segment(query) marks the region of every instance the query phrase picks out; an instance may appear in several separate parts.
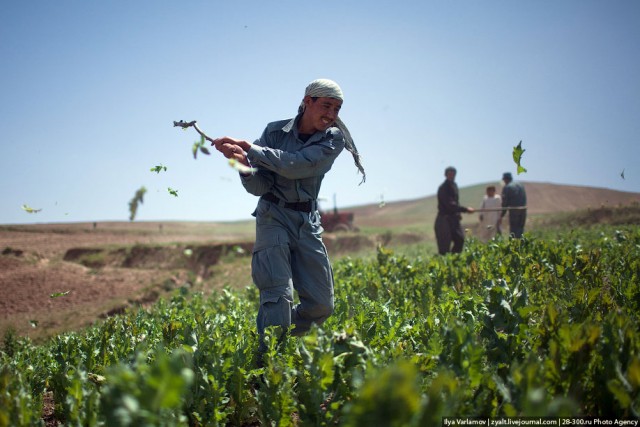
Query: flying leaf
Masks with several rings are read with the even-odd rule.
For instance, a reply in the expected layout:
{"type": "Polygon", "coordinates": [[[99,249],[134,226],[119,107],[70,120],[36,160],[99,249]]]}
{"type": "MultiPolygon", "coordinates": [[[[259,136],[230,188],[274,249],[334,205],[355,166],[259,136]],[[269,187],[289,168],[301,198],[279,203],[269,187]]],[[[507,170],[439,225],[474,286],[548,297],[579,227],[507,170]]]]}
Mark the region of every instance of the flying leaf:
{"type": "Polygon", "coordinates": [[[198,151],[202,152],[204,154],[209,155],[210,153],[207,147],[205,147],[206,141],[205,137],[201,135],[200,141],[196,141],[193,146],[192,150],[194,158],[196,160],[198,151]]]}
{"type": "Polygon", "coordinates": [[[25,204],[23,204],[22,207],[22,209],[26,211],[26,212],[31,214],[40,212],[43,209],[35,209],[25,204]]]}
{"type": "Polygon", "coordinates": [[[68,295],[70,292],[71,291],[68,291],[64,292],[57,292],[50,295],[50,298],[56,298],[68,295]]]}
{"type": "Polygon", "coordinates": [[[169,194],[173,195],[174,197],[178,197],[178,190],[173,189],[170,187],[168,187],[168,190],[169,194]]]}
{"type": "Polygon", "coordinates": [[[162,171],[167,171],[167,167],[161,164],[162,165],[156,165],[156,166],[151,168],[150,171],[153,172],[159,173],[162,171]]]}
{"type": "Polygon", "coordinates": [[[239,172],[243,174],[249,174],[257,172],[257,168],[249,167],[232,158],[233,159],[229,159],[229,165],[233,168],[237,170],[239,172]]]}
{"type": "Polygon", "coordinates": [[[129,203],[130,216],[128,220],[133,221],[136,215],[137,211],[138,205],[143,203],[143,197],[147,190],[144,186],[137,190],[133,198],[129,203]]]}
{"type": "Polygon", "coordinates": [[[522,148],[521,143],[522,145],[522,139],[517,146],[513,148],[513,154],[512,152],[513,159],[517,166],[517,174],[524,173],[522,172],[527,172],[527,169],[522,166],[521,165],[521,159],[523,154],[526,150],[522,148]]]}

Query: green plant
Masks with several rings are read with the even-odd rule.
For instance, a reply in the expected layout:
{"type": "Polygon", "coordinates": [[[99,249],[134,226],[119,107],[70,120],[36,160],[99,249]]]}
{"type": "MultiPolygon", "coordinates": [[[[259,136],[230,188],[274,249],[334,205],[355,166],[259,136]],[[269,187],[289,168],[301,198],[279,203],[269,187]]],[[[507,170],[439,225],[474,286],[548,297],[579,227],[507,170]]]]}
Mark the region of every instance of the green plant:
{"type": "Polygon", "coordinates": [[[334,263],[335,314],[303,337],[280,338],[280,331],[266,337],[269,347],[265,366],[257,369],[253,355],[258,342],[254,321],[260,299],[256,287],[234,290],[226,287],[210,295],[178,291],[145,310],[128,311],[82,331],[59,335],[40,347],[8,334],[0,358],[0,425],[37,425],[44,391],[52,392],[56,406],[55,420],[69,425],[132,424],[173,425],[360,425],[383,421],[387,425],[436,425],[443,416],[495,417],[508,416],[590,416],[638,418],[640,405],[640,230],[632,226],[608,227],[604,226],[553,234],[552,238],[529,233],[522,239],[498,239],[486,246],[472,239],[461,254],[438,256],[401,254],[381,246],[371,258],[345,258],[334,263]]]}

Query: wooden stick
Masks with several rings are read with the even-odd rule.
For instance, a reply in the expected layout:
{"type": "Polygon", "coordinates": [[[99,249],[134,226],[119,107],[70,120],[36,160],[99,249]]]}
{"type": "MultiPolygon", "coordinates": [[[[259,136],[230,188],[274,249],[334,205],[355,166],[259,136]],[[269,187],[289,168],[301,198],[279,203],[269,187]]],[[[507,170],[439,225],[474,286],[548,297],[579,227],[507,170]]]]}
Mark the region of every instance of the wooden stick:
{"type": "Polygon", "coordinates": [[[494,211],[513,210],[523,210],[527,209],[527,206],[519,206],[515,207],[508,207],[488,208],[483,208],[475,209],[474,212],[490,212],[494,211]]]}
{"type": "Polygon", "coordinates": [[[174,127],[180,127],[184,129],[191,127],[192,127],[203,137],[207,140],[211,142],[215,141],[214,140],[203,132],[197,125],[197,121],[186,122],[183,120],[179,120],[181,121],[173,121],[174,127]]]}

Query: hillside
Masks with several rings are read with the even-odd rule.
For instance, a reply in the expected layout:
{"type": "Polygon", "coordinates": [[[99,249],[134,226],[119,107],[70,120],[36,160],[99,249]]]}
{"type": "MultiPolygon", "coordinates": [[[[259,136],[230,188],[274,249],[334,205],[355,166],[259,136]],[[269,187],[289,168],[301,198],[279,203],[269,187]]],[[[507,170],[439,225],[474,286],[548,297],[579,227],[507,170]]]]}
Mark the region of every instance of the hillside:
{"type": "MultiPolygon", "coordinates": [[[[611,207],[640,203],[640,193],[631,193],[599,188],[575,186],[548,183],[524,182],[527,191],[528,205],[528,213],[534,224],[537,217],[552,214],[563,213],[604,206],[611,207]]],[[[363,206],[348,207],[342,210],[354,211],[357,225],[362,228],[388,228],[409,230],[426,227],[431,231],[437,212],[437,199],[435,194],[429,196],[412,200],[386,203],[383,207],[375,204],[363,206]]],[[[494,183],[486,183],[468,187],[460,188],[460,204],[478,208],[485,193],[486,186],[492,184],[497,186],[499,192],[500,187],[494,183]]],[[[467,224],[472,224],[477,222],[475,215],[464,215],[463,222],[467,224]]]]}

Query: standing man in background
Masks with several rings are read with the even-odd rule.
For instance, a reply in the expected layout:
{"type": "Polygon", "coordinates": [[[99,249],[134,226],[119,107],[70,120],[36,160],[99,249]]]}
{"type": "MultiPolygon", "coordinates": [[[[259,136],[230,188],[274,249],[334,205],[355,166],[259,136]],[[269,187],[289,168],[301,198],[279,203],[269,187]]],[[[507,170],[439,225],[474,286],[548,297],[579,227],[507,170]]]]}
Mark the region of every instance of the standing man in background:
{"type": "Polygon", "coordinates": [[[465,236],[461,224],[461,213],[464,212],[470,213],[474,212],[474,208],[460,206],[459,201],[459,191],[455,179],[457,171],[454,167],[450,166],[445,169],[445,181],[439,186],[437,194],[438,204],[438,213],[436,219],[434,228],[437,241],[439,254],[443,255],[449,252],[454,253],[460,253],[463,248],[465,236]]]}
{"type": "Polygon", "coordinates": [[[507,209],[502,210],[501,220],[509,211],[509,221],[510,235],[516,238],[522,237],[526,220],[526,207],[527,201],[526,192],[523,184],[519,182],[514,182],[511,172],[504,172],[502,179],[505,185],[502,190],[502,207],[507,209]],[[516,207],[520,209],[508,209],[516,207]]]}
{"type": "Polygon", "coordinates": [[[486,192],[481,205],[479,218],[480,222],[479,227],[479,238],[485,243],[492,239],[501,232],[499,223],[501,218],[501,196],[496,194],[496,188],[494,185],[486,186],[486,192]]]}
{"type": "Polygon", "coordinates": [[[358,152],[347,128],[338,116],[343,103],[343,92],[336,82],[326,79],[313,80],[307,87],[296,117],[269,123],[260,138],[253,143],[229,137],[217,138],[212,145],[225,156],[251,168],[251,173],[241,173],[241,181],[247,192],[260,197],[254,215],[256,219],[256,236],[252,260],[252,278],[260,293],[260,304],[257,317],[257,327],[260,338],[257,365],[262,366],[266,346],[263,338],[266,327],[280,327],[280,334],[285,334],[293,324],[293,335],[302,335],[314,324],[321,324],[332,314],[334,307],[334,282],[331,264],[321,237],[322,229],[317,200],[323,178],[344,148],[351,153],[358,169],[365,176],[358,152]],[[294,288],[298,295],[299,303],[294,304],[294,288]]]}

